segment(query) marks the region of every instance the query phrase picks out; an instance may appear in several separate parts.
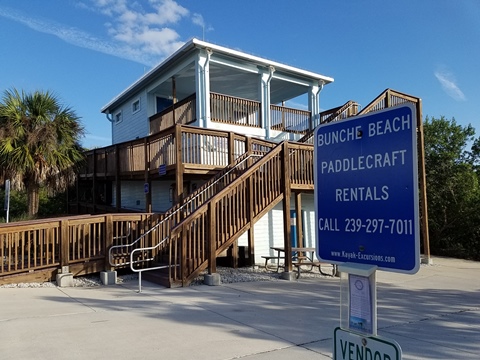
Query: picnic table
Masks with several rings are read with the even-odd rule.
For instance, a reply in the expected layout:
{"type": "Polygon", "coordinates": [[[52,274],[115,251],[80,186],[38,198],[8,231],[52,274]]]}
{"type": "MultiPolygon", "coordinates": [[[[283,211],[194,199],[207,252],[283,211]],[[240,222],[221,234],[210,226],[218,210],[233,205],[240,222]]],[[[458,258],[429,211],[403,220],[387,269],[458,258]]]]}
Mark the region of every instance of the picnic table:
{"type": "MultiPolygon", "coordinates": [[[[336,272],[336,268],[334,265],[319,261],[315,259],[315,247],[291,247],[292,261],[292,265],[296,267],[297,273],[297,278],[299,278],[301,274],[301,266],[310,266],[310,271],[314,267],[318,267],[319,271],[322,275],[334,276],[336,272]],[[333,267],[330,275],[322,271],[321,265],[328,266],[326,265],[333,267]]],[[[266,261],[266,267],[269,260],[277,259],[277,272],[279,271],[280,263],[280,259],[285,259],[285,247],[271,247],[272,250],[277,252],[277,256],[263,256],[266,261]]]]}

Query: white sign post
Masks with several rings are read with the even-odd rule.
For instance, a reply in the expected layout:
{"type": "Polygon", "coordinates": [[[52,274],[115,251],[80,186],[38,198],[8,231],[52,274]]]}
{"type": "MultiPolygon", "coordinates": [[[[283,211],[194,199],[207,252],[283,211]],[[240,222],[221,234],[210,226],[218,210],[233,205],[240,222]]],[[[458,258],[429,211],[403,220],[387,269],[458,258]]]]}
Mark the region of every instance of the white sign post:
{"type": "Polygon", "coordinates": [[[6,223],[9,223],[9,213],[10,195],[10,180],[6,180],[5,183],[5,197],[4,206],[4,210],[6,210],[6,223]]]}

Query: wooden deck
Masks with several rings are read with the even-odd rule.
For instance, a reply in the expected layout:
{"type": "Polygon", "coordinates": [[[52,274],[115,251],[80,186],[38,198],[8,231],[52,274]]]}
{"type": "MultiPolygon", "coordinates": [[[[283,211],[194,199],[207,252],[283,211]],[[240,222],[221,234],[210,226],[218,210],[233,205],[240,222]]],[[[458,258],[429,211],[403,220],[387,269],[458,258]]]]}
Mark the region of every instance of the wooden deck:
{"type": "MultiPolygon", "coordinates": [[[[52,281],[63,266],[68,266],[74,276],[78,276],[102,271],[109,268],[108,255],[108,248],[114,245],[128,243],[134,240],[158,222],[160,216],[153,214],[110,214],[95,216],[87,215],[4,224],[0,225],[0,258],[2,262],[0,269],[0,284],[35,281],[52,281]]],[[[157,241],[152,234],[143,241],[143,245],[157,241]]],[[[123,258],[118,255],[115,261],[125,261],[128,254],[124,254],[123,258]]]]}
{"type": "MultiPolygon", "coordinates": [[[[167,176],[178,184],[174,192],[175,205],[164,214],[151,214],[151,194],[146,194],[147,208],[142,214],[122,213],[120,186],[116,187],[116,203],[107,205],[94,196],[89,199],[81,199],[78,193],[70,208],[77,212],[116,212],[111,214],[75,216],[56,219],[0,225],[0,257],[3,261],[0,271],[0,283],[53,279],[62,266],[69,266],[74,275],[93,273],[116,266],[123,267],[129,262],[131,249],[156,246],[162,239],[169,238],[162,246],[140,252],[135,260],[139,267],[148,267],[152,258],[169,266],[169,284],[186,285],[205,268],[211,273],[215,272],[217,256],[235,243],[242,234],[248,232],[248,258],[252,259],[255,251],[252,230],[255,223],[278,203],[283,202],[285,249],[290,247],[290,198],[295,195],[295,207],[301,207],[300,192],[313,192],[313,144],[288,141],[278,144],[233,133],[199,128],[176,123],[171,127],[144,138],[87,152],[87,164],[79,175],[79,179],[89,185],[93,195],[100,185],[134,179],[149,184],[154,180],[167,176]],[[191,175],[208,177],[208,182],[190,194],[183,194],[183,180],[191,175]],[[113,251],[111,259],[107,252],[113,245],[131,244],[137,239],[136,245],[113,251]]],[[[425,254],[429,254],[423,156],[423,130],[421,122],[421,99],[387,90],[360,112],[375,111],[404,102],[413,102],[417,107],[419,150],[419,162],[422,234],[425,254]]],[[[356,113],[359,107],[353,101],[321,114],[321,122],[338,121],[356,113]]],[[[295,118],[302,119],[299,123],[291,120],[276,121],[274,126],[299,130],[304,122],[304,113],[295,118]]],[[[242,104],[246,106],[241,119],[253,119],[254,104],[242,104]]],[[[188,100],[174,109],[176,113],[181,108],[188,112],[188,100]]],[[[292,271],[292,265],[287,252],[286,271],[292,271]]],[[[304,141],[311,142],[311,133],[304,131],[304,141]]],[[[242,120],[244,125],[256,126],[254,121],[242,120]]],[[[228,104],[233,102],[219,97],[218,101],[228,104]]]]}

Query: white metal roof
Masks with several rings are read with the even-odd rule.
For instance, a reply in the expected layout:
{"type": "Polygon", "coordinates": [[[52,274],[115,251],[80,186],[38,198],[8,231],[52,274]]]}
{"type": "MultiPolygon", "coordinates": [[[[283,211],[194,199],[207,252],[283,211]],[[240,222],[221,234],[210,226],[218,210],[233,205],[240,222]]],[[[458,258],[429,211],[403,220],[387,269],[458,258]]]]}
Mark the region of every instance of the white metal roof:
{"type": "MultiPolygon", "coordinates": [[[[147,87],[163,74],[168,71],[175,71],[175,66],[181,63],[193,55],[197,49],[210,49],[215,56],[225,57],[239,63],[247,64],[258,67],[266,67],[273,66],[277,77],[285,76],[314,83],[316,82],[326,84],[333,82],[333,78],[266,59],[256,56],[203,41],[193,38],[186,43],[177,51],[149,71],[105,105],[100,111],[107,113],[113,108],[143,88],[147,87]]],[[[240,82],[240,77],[245,75],[238,71],[236,73],[232,71],[233,76],[237,76],[231,78],[231,84],[235,84],[235,94],[229,95],[248,98],[257,91],[258,86],[251,81],[248,87],[248,82],[243,79],[240,82]],[[243,93],[240,85],[238,84],[243,84],[243,93]]],[[[272,104],[278,101],[289,100],[284,97],[295,97],[299,90],[295,88],[294,84],[288,86],[278,87],[275,95],[272,99],[272,104]]],[[[213,74],[218,73],[218,77],[216,85],[222,93],[229,94],[226,88],[225,81],[222,81],[225,74],[225,69],[217,68],[211,70],[211,81],[215,81],[213,74]]],[[[185,84],[191,82],[191,78],[194,77],[194,72],[190,71],[188,75],[189,81],[185,80],[185,84]]],[[[181,90],[181,83],[178,85],[181,90]]],[[[277,78],[277,84],[280,84],[277,78]]]]}

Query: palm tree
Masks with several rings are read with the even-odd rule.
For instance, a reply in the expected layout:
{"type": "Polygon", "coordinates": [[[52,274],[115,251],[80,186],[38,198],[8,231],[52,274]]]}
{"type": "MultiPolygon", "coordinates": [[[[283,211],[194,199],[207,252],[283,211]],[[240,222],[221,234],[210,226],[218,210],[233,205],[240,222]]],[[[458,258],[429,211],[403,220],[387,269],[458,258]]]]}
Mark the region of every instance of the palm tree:
{"type": "Polygon", "coordinates": [[[62,106],[56,96],[49,92],[36,91],[32,93],[19,92],[14,89],[5,91],[3,98],[0,104],[0,172],[7,178],[12,179],[12,184],[16,189],[25,188],[27,192],[29,216],[35,216],[38,212],[40,187],[44,186],[53,191],[63,191],[74,181],[77,166],[84,160],[83,150],[79,143],[79,138],[83,135],[84,131],[79,118],[71,108],[62,106]]]}

